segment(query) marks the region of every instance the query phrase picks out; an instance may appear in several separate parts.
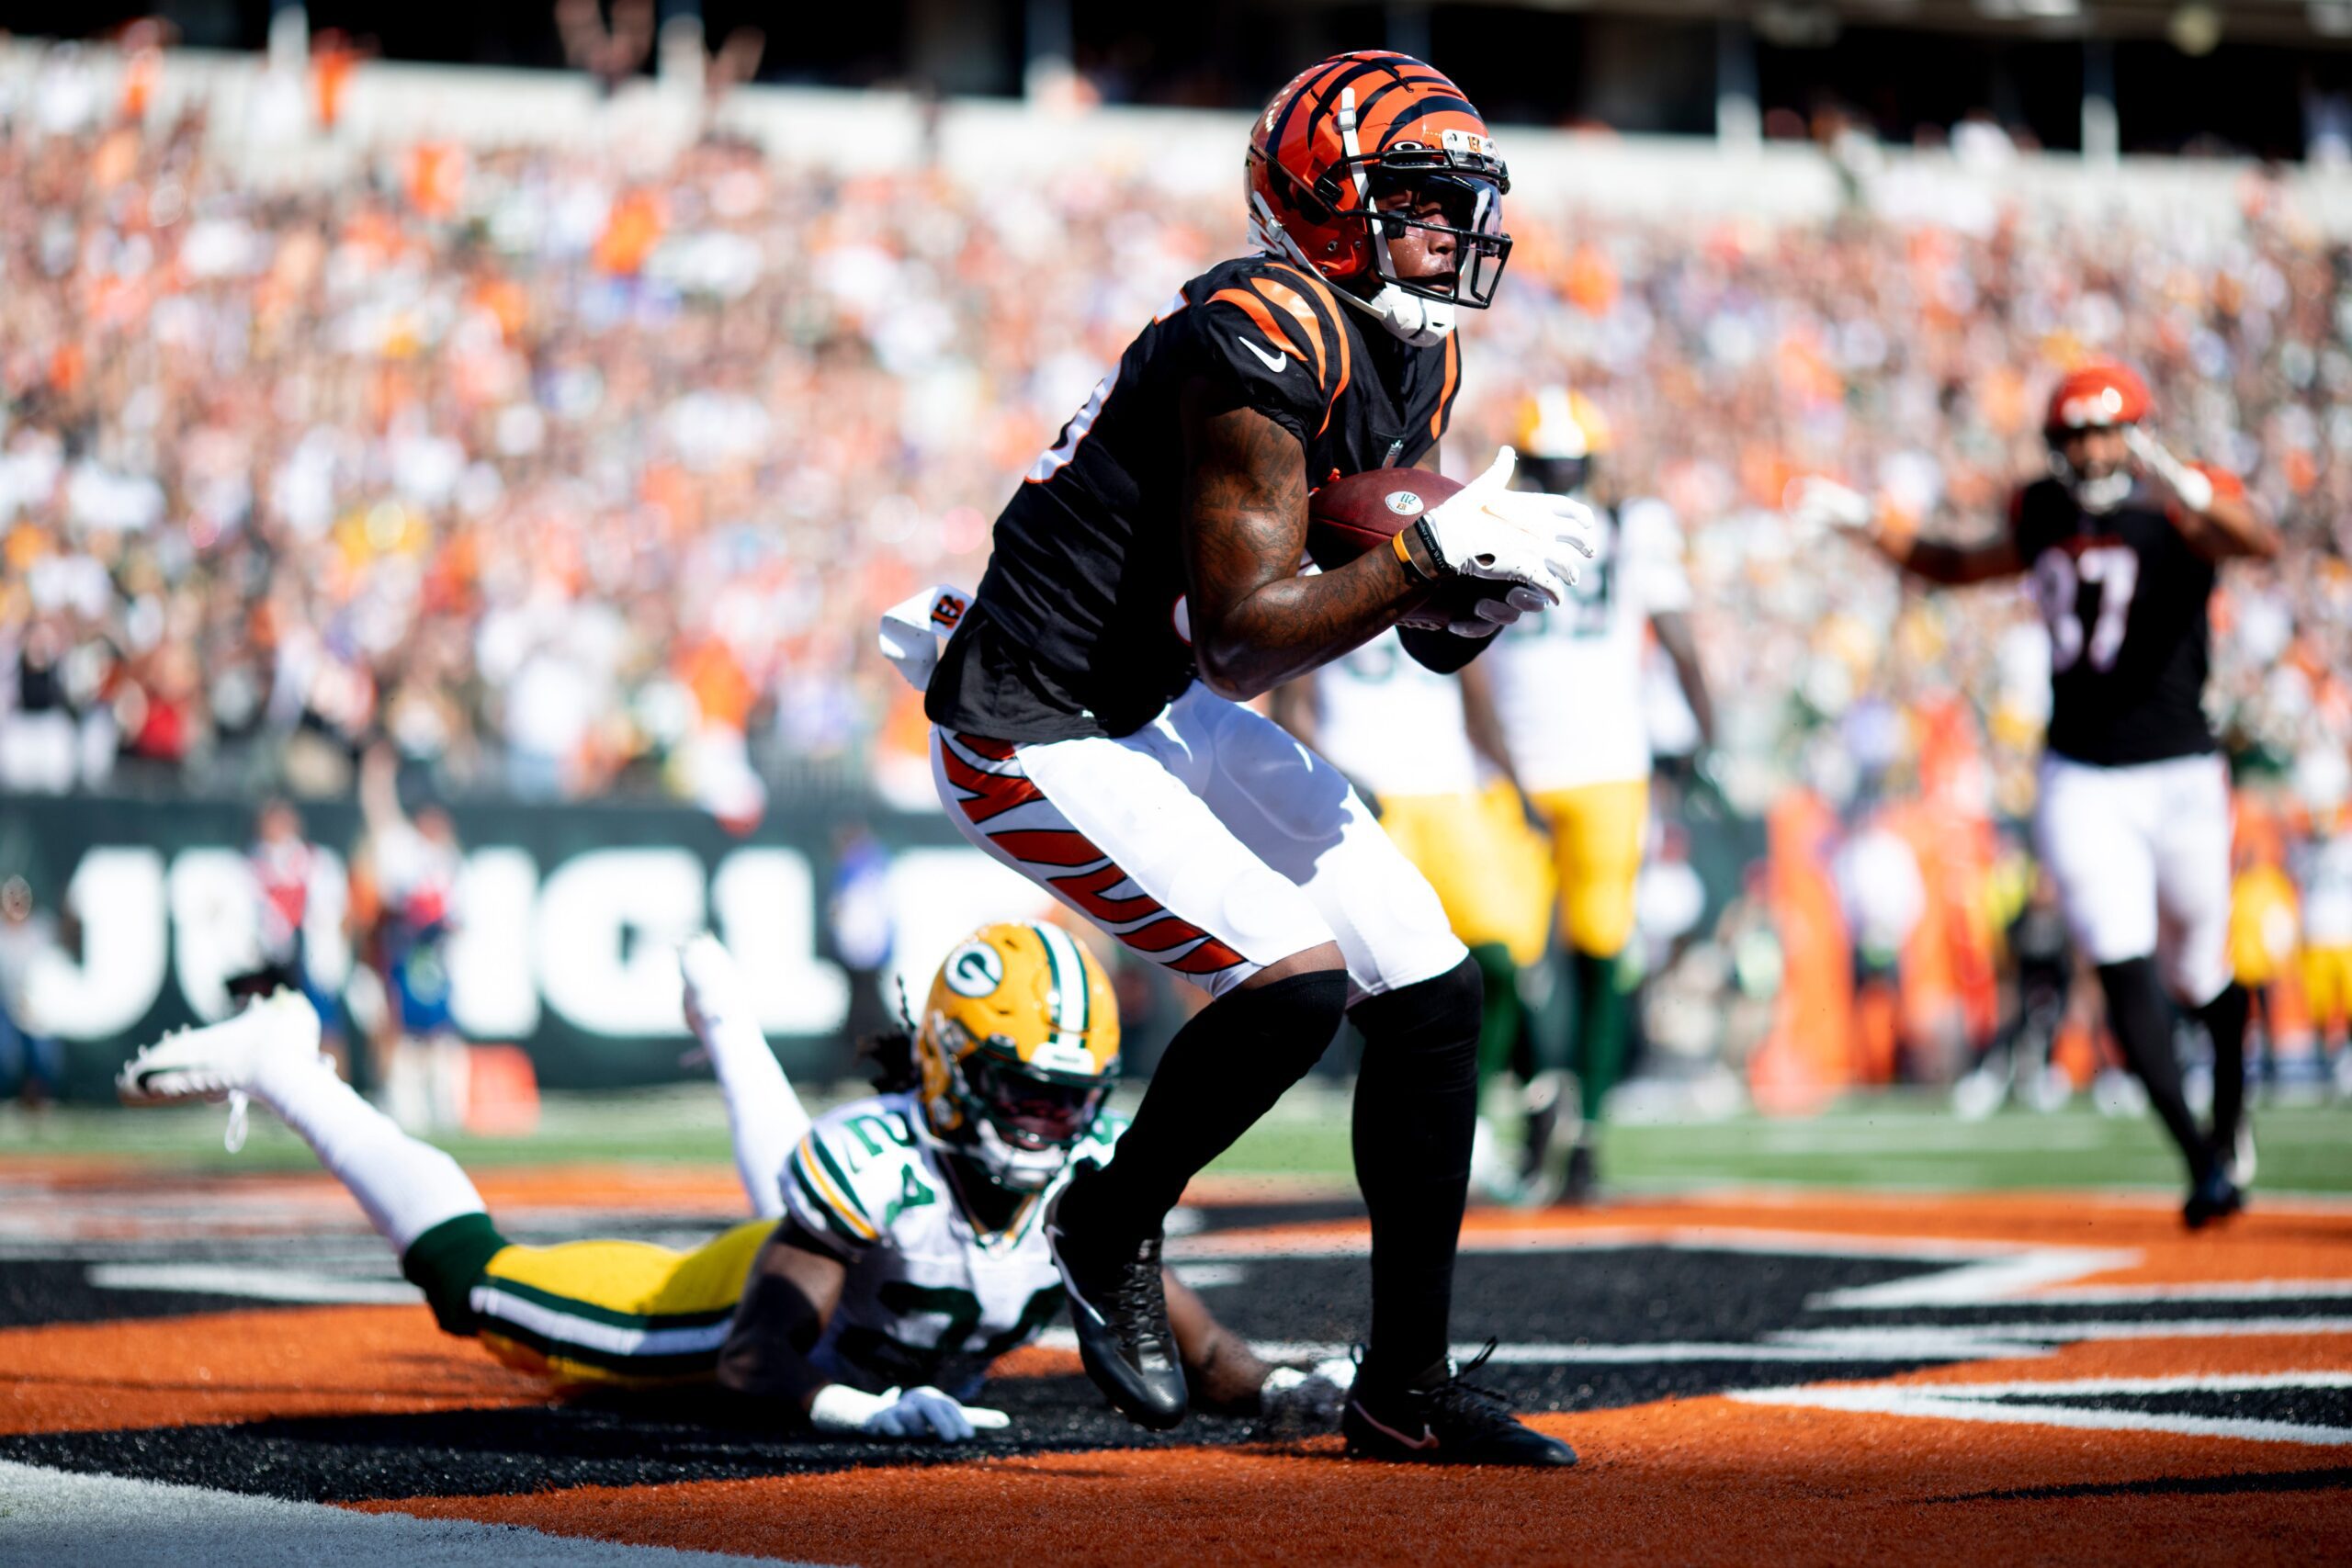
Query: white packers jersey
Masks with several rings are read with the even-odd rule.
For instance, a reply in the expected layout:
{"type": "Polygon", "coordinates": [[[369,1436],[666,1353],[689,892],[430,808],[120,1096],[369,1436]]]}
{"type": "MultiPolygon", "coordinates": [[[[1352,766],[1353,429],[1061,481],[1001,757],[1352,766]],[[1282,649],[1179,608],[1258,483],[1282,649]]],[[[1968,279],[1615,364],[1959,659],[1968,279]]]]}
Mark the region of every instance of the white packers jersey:
{"type": "Polygon", "coordinates": [[[1688,608],[1692,595],[1681,564],[1682,538],[1672,511],[1656,500],[1637,500],[1606,513],[1594,559],[1582,564],[1581,580],[1562,606],[1521,619],[1501,633],[1487,660],[1503,731],[1522,785],[1535,793],[1647,778],[1652,760],[1643,711],[1642,661],[1648,617],[1688,608]]]}
{"type": "Polygon", "coordinates": [[[2301,906],[2303,941],[2312,947],[2352,947],[2352,831],[2333,835],[2315,846],[2305,864],[2301,906]]]}
{"type": "MultiPolygon", "coordinates": [[[[786,1197],[790,1217],[844,1258],[849,1270],[841,1299],[810,1360],[826,1377],[869,1392],[929,1384],[963,1398],[976,1392],[992,1359],[1033,1340],[1057,1313],[1064,1295],[1042,1231],[1045,1202],[1068,1179],[1068,1172],[1021,1206],[1004,1233],[981,1234],[964,1213],[936,1144],[917,1133],[922,1112],[913,1094],[882,1094],[845,1104],[817,1119],[788,1160],[786,1197]]],[[[1125,1120],[1104,1112],[1073,1152],[1071,1165],[1087,1156],[1106,1164],[1125,1120]]]]}
{"type": "Polygon", "coordinates": [[[1464,728],[1460,687],[1455,676],[1435,674],[1412,660],[1393,629],[1316,671],[1318,751],[1350,777],[1379,796],[1391,798],[1474,793],[1479,786],[1477,765],[1464,728]]]}

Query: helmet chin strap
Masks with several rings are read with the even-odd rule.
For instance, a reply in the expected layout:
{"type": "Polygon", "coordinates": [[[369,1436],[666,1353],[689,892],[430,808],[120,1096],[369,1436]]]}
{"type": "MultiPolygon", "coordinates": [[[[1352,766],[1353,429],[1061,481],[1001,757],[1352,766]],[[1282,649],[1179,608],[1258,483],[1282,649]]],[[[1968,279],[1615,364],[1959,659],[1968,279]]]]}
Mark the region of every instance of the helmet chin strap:
{"type": "MultiPolygon", "coordinates": [[[[1392,283],[1386,283],[1368,300],[1340,284],[1333,288],[1340,299],[1379,321],[1393,335],[1415,346],[1430,346],[1442,343],[1455,326],[1454,306],[1411,293],[1392,283]]],[[[1259,195],[1253,192],[1250,198],[1249,242],[1255,249],[1283,255],[1308,272],[1317,269],[1259,195]]]]}

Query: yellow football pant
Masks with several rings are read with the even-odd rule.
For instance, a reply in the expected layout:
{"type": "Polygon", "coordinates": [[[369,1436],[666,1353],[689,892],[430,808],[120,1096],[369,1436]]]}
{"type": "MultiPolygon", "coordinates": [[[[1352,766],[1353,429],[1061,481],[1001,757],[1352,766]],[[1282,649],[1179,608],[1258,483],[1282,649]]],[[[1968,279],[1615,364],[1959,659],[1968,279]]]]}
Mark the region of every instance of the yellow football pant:
{"type": "Polygon", "coordinates": [[[1550,825],[1563,935],[1574,950],[1600,958],[1622,953],[1634,930],[1636,883],[1641,863],[1649,786],[1645,778],[1597,784],[1533,794],[1532,803],[1550,825]]]}
{"type": "Polygon", "coordinates": [[[1553,886],[1551,867],[1541,838],[1526,821],[1510,784],[1499,782],[1481,794],[1382,797],[1381,824],[1402,852],[1431,882],[1453,932],[1470,948],[1497,943],[1507,947],[1515,964],[1534,964],[1544,953],[1553,886]]]}
{"type": "Polygon", "coordinates": [[[405,1274],[424,1288],[445,1329],[476,1335],[500,1361],[565,1385],[646,1385],[703,1379],[711,1373],[753,1260],[777,1223],[771,1219],[746,1223],[688,1252],[630,1240],[590,1240],[540,1247],[507,1243],[481,1213],[450,1221],[417,1240],[402,1261],[405,1274]]]}
{"type": "Polygon", "coordinates": [[[2307,1009],[2312,1022],[2324,1031],[2339,1019],[2352,1018],[2352,946],[2307,947],[2302,955],[2301,971],[2307,1009]]]}

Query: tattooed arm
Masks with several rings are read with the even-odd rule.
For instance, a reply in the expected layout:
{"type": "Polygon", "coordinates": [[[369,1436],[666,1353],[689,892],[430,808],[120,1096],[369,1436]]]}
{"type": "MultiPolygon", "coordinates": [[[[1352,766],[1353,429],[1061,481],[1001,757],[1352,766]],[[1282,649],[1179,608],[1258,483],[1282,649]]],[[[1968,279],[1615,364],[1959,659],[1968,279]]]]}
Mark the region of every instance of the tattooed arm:
{"type": "Polygon", "coordinates": [[[1193,638],[1201,678],[1217,694],[1239,701],[1253,697],[1358,647],[1392,625],[1415,592],[1403,566],[1389,549],[1372,550],[1343,567],[1309,577],[1297,575],[1307,528],[1307,489],[1304,453],[1297,438],[1268,416],[1247,408],[1220,406],[1202,381],[1186,387],[1182,403],[1186,465],[1182,505],[1193,638]]]}

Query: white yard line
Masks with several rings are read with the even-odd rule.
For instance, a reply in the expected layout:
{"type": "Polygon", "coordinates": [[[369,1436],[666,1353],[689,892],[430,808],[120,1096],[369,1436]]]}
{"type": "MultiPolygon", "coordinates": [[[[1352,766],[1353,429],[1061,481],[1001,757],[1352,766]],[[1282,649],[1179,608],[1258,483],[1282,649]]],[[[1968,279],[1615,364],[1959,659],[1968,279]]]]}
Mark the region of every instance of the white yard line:
{"type": "Polygon", "coordinates": [[[555,1535],[518,1527],[384,1514],[119,1477],[86,1475],[0,1461],[0,1564],[7,1568],[122,1568],[126,1565],[197,1563],[287,1568],[777,1568],[777,1560],[682,1551],[555,1535]]]}
{"type": "Polygon", "coordinates": [[[2005,1393],[2043,1394],[2063,1390],[2090,1395],[2185,1392],[2210,1386],[2344,1386],[2324,1373],[2249,1385],[2233,1379],[2086,1380],[2073,1384],[1915,1385],[1816,1386],[1741,1391],[1729,1397],[1750,1404],[1978,1422],[2111,1431],[2139,1431],[2326,1447],[2352,1445],[2352,1428],[2255,1418],[2213,1417],[2085,1406],[2007,1404],[1999,1402],[2005,1393]],[[2165,1387],[2135,1386],[2153,1383],[2177,1384],[2165,1387]]]}

